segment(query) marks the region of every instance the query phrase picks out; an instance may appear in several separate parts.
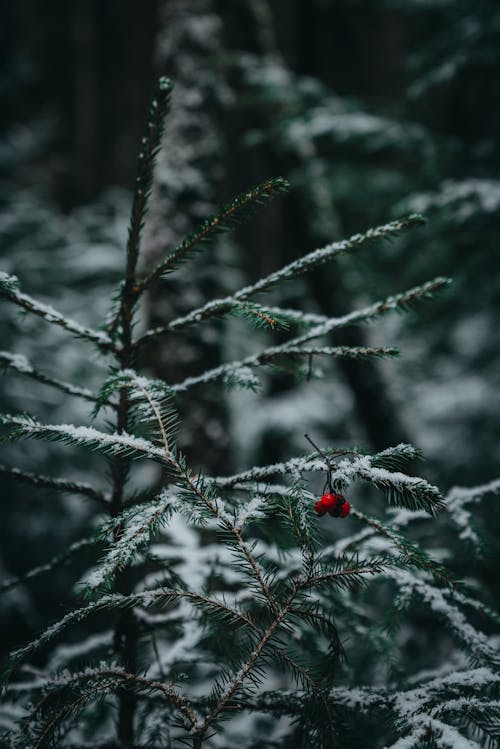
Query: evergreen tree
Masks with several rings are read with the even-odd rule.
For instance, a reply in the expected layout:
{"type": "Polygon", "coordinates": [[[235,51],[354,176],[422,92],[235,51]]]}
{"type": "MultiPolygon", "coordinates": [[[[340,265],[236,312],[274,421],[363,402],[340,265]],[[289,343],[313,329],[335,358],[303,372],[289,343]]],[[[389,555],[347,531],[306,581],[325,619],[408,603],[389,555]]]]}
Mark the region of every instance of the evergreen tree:
{"type": "Polygon", "coordinates": [[[336,317],[279,306],[272,295],[283,284],[344,255],[395,237],[423,223],[415,214],[320,247],[252,283],[147,330],[139,328],[141,303],[152,287],[208,247],[210,241],[289,188],[284,179],[268,179],[221,208],[141,275],[138,264],[154,169],[169,106],[171,83],[162,77],[157,86],[141,151],[128,234],[124,277],[106,321],[85,325],[22,291],[17,277],[1,272],[0,296],[24,312],[92,347],[108,370],[96,391],[49,374],[19,355],[3,352],[3,363],[19,373],[92,405],[93,423],[46,423],[28,412],[1,415],[6,441],[25,439],[60,442],[94,451],[107,461],[107,483],[100,462],[87,481],[32,473],[29,466],[2,468],[3,475],[26,485],[79,495],[96,503],[96,530],[23,576],[3,583],[5,595],[85,553],[93,556],[92,565],[76,585],[82,600],[33,640],[14,651],[6,664],[2,717],[5,747],[143,747],[240,745],[249,747],[374,746],[408,749],[412,747],[476,747],[499,736],[497,616],[482,600],[472,581],[458,582],[443,562],[444,550],[412,541],[412,526],[428,526],[439,512],[458,528],[458,539],[480,540],[473,522],[474,504],[500,487],[499,481],[472,490],[454,489],[445,499],[428,480],[401,472],[402,467],[420,457],[415,449],[403,443],[373,454],[352,446],[323,447],[307,436],[314,450],[279,463],[251,467],[234,475],[211,476],[191,463],[176,439],[177,413],[183,394],[217,381],[230,389],[259,390],[264,369],[291,369],[308,382],[316,378],[316,360],[330,357],[365,359],[396,356],[392,347],[333,345],[329,337],[348,327],[406,309],[446,287],[449,280],[440,277],[336,317]],[[177,340],[194,326],[229,316],[263,330],[282,329],[282,340],[267,342],[258,351],[171,383],[140,374],[143,347],[169,336],[177,340]],[[429,617],[442,623],[431,641],[416,636],[429,617]]]}

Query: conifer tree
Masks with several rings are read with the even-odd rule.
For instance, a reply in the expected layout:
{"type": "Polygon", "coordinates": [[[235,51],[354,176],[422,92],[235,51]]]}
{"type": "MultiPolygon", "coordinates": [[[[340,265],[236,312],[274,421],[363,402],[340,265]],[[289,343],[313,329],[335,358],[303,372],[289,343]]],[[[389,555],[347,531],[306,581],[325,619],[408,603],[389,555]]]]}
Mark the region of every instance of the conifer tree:
{"type": "Polygon", "coordinates": [[[191,464],[176,441],[177,406],[185,393],[216,381],[227,388],[258,390],[264,369],[293,367],[313,379],[315,361],[326,356],[359,359],[396,356],[393,347],[342,347],[329,339],[343,328],[407,309],[448,286],[448,279],[440,277],[333,318],[267,303],[261,295],[340,256],[397,236],[424,222],[413,214],[314,250],[256,281],[144,332],[139,327],[141,305],[148,291],[253,211],[289,189],[284,178],[269,179],[223,206],[142,275],[137,269],[156,159],[170,103],[171,82],[163,78],[158,82],[140,155],[128,235],[124,276],[107,320],[94,327],[79,323],[23,291],[16,277],[0,274],[1,298],[73,337],[108,363],[108,373],[97,392],[59,378],[19,356],[3,351],[2,362],[12,370],[89,404],[89,420],[83,424],[45,423],[29,413],[3,414],[4,440],[54,441],[94,451],[107,462],[107,473],[100,462],[86,483],[67,476],[37,475],[26,466],[2,467],[1,473],[29,487],[80,495],[96,504],[96,532],[65,549],[21,578],[4,581],[2,594],[36,580],[85,553],[92,554],[93,565],[75,585],[81,601],[12,654],[4,666],[3,743],[6,747],[201,747],[238,745],[250,747],[373,746],[407,749],[414,747],[476,747],[499,736],[498,659],[494,629],[499,619],[469,582],[457,582],[438,555],[411,540],[412,525],[433,523],[446,509],[461,538],[478,539],[472,520],[474,504],[499,488],[499,481],[471,490],[454,490],[445,498],[429,481],[402,471],[420,456],[410,445],[400,444],[373,455],[354,446],[325,447],[307,435],[304,453],[277,464],[253,466],[235,475],[211,476],[191,464]],[[176,339],[207,320],[235,316],[261,330],[283,329],[282,341],[174,383],[153,379],[140,372],[143,347],[169,336],[176,339]],[[426,617],[439,618],[443,631],[438,644],[415,636],[426,617]],[[150,471],[141,482],[140,464],[156,467],[161,481],[150,471]]]}

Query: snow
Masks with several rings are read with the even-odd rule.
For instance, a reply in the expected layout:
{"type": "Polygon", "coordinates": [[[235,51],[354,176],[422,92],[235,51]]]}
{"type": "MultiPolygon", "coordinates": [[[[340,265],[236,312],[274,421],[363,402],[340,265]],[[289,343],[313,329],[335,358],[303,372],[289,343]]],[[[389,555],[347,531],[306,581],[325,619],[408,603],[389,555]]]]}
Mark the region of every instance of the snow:
{"type": "Polygon", "coordinates": [[[21,373],[30,374],[34,371],[32,367],[25,356],[20,354],[13,354],[9,352],[5,351],[0,351],[0,361],[4,361],[21,373]]]}
{"type": "Polygon", "coordinates": [[[269,503],[266,497],[259,496],[255,496],[243,506],[238,508],[235,523],[237,527],[242,528],[246,522],[264,517],[269,503]]]}
{"type": "Polygon", "coordinates": [[[470,623],[460,609],[446,600],[445,590],[439,589],[427,581],[407,572],[407,571],[394,569],[391,576],[397,581],[402,591],[415,592],[428,604],[433,611],[444,618],[447,626],[450,630],[474,655],[482,663],[494,661],[495,651],[486,635],[470,623]]]}
{"type": "Polygon", "coordinates": [[[425,727],[421,726],[414,730],[406,736],[399,739],[394,743],[389,746],[387,744],[383,749],[415,749],[418,745],[421,738],[425,731],[425,727]]]}
{"type": "MultiPolygon", "coordinates": [[[[170,519],[172,511],[179,500],[175,487],[170,487],[161,492],[155,499],[148,503],[144,503],[123,512],[119,519],[119,536],[114,541],[99,565],[86,575],[79,585],[84,588],[96,589],[109,582],[117,571],[127,565],[138,550],[149,542],[153,533],[160,525],[164,525],[170,519]]],[[[116,529],[116,523],[108,520],[103,528],[107,535],[112,535],[116,529]]]]}
{"type": "Polygon", "coordinates": [[[413,197],[409,202],[410,210],[427,213],[431,210],[442,211],[446,208],[450,208],[458,221],[464,222],[477,215],[478,211],[486,213],[497,213],[500,207],[500,181],[491,179],[469,178],[464,180],[446,180],[439,187],[437,191],[430,193],[422,193],[413,197]]]}
{"type": "Polygon", "coordinates": [[[462,487],[455,487],[450,490],[446,498],[446,503],[449,510],[454,512],[467,503],[476,503],[482,499],[484,495],[492,493],[495,494],[500,492],[500,479],[495,479],[487,483],[470,488],[462,487]]]}
{"type": "Polygon", "coordinates": [[[60,644],[54,650],[50,658],[50,668],[57,669],[71,661],[87,656],[97,650],[111,647],[113,640],[113,632],[110,630],[88,636],[84,640],[68,644],[60,644]]]}
{"type": "Polygon", "coordinates": [[[17,303],[24,308],[42,317],[48,322],[58,325],[68,330],[78,336],[95,342],[102,345],[109,346],[113,344],[108,335],[103,332],[90,329],[84,326],[72,319],[63,315],[50,306],[40,302],[21,292],[16,287],[18,284],[17,278],[4,273],[0,273],[0,283],[4,286],[8,298],[17,303]]]}
{"type": "Polygon", "coordinates": [[[296,148],[300,148],[302,144],[322,136],[327,136],[341,143],[347,142],[357,138],[363,138],[366,148],[374,150],[410,142],[414,148],[425,143],[426,137],[426,129],[414,124],[404,123],[373,115],[366,112],[334,112],[331,107],[318,107],[310,112],[302,120],[295,118],[286,130],[287,140],[296,148]]]}
{"type": "Polygon", "coordinates": [[[25,356],[20,354],[16,354],[6,351],[0,351],[0,362],[14,369],[18,372],[35,378],[46,384],[52,385],[71,394],[83,397],[87,399],[93,400],[93,395],[91,391],[85,388],[80,388],[69,383],[54,379],[36,371],[25,356]]]}
{"type": "Polygon", "coordinates": [[[6,424],[18,424],[26,435],[48,434],[53,435],[59,434],[71,441],[82,444],[96,443],[103,448],[108,448],[115,454],[128,450],[132,452],[139,452],[152,459],[163,461],[171,457],[171,453],[166,454],[164,450],[156,447],[146,439],[134,436],[125,432],[119,433],[104,433],[94,428],[82,426],[77,427],[71,424],[41,424],[21,416],[3,416],[0,420],[6,424]]]}

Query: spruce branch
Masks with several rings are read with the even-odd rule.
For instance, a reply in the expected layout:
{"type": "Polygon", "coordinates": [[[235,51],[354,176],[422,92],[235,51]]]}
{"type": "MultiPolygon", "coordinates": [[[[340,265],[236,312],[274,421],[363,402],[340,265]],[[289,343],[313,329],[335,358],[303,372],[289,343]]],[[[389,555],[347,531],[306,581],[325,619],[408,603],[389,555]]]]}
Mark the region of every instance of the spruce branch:
{"type": "Polygon", "coordinates": [[[138,293],[140,294],[156,280],[171,272],[190,257],[195,250],[200,250],[220,233],[230,231],[249,215],[258,205],[262,205],[275,197],[288,191],[290,185],[284,178],[269,179],[252,189],[239,195],[233,200],[225,205],[216,213],[202,224],[198,229],[185,239],[163,260],[156,267],[148,276],[138,283],[138,293]]]}
{"type": "Polygon", "coordinates": [[[110,542],[109,549],[94,569],[81,581],[79,586],[84,595],[90,595],[101,590],[109,589],[118,571],[123,570],[136,555],[138,551],[149,543],[159,530],[169,519],[173,505],[176,499],[172,492],[167,489],[162,491],[153,501],[124,510],[121,514],[106,521],[97,534],[99,540],[110,542]]]}
{"type": "Polygon", "coordinates": [[[328,334],[353,324],[372,320],[389,312],[405,312],[412,308],[416,303],[426,300],[432,300],[435,294],[447,288],[451,282],[450,278],[438,277],[430,281],[412,288],[396,295],[392,295],[381,301],[376,302],[360,310],[356,310],[338,318],[331,318],[326,322],[313,327],[305,333],[288,342],[289,344],[300,345],[314,339],[328,334]]]}
{"type": "MultiPolygon", "coordinates": [[[[0,351],[0,364],[17,372],[71,395],[79,397],[91,402],[95,402],[95,396],[91,391],[49,376],[41,372],[33,367],[25,356],[20,354],[16,354],[6,351],[0,351]]],[[[105,405],[112,405],[109,402],[105,405]]]]}
{"type": "Polygon", "coordinates": [[[31,417],[5,414],[0,414],[0,423],[11,428],[10,432],[3,440],[11,440],[23,438],[41,439],[51,441],[58,441],[68,444],[79,445],[106,455],[112,455],[122,457],[147,458],[164,464],[168,459],[163,450],[159,448],[144,438],[136,437],[125,432],[106,433],[90,427],[76,427],[70,424],[41,424],[31,417]]]}
{"type": "MultiPolygon", "coordinates": [[[[124,285],[122,299],[132,292],[135,299],[139,292],[138,288],[134,288],[136,280],[136,268],[140,250],[141,234],[152,189],[155,163],[160,148],[165,125],[165,120],[168,113],[173,83],[167,78],[161,76],[156,85],[149,112],[146,135],[142,139],[141,150],[139,154],[137,172],[129,228],[127,247],[127,259],[124,285]]],[[[122,315],[124,309],[122,300],[122,315]]]]}
{"type": "Polygon", "coordinates": [[[22,647],[11,652],[1,680],[6,682],[15,668],[27,657],[41,649],[73,624],[82,622],[94,614],[111,610],[126,610],[136,606],[147,608],[155,606],[162,606],[180,600],[185,599],[199,605],[206,605],[230,614],[235,620],[244,618],[245,614],[229,607],[217,599],[187,590],[160,587],[155,589],[124,595],[120,593],[109,593],[76,609],[71,610],[60,619],[46,629],[34,640],[22,647]]]}
{"type": "Polygon", "coordinates": [[[260,639],[248,658],[235,675],[228,687],[221,695],[210,714],[206,717],[202,724],[197,726],[196,732],[199,738],[204,736],[210,726],[216,719],[240,688],[259,658],[268,642],[282,623],[291,608],[296,595],[295,589],[284,607],[275,612],[275,617],[260,639]]]}
{"type": "Polygon", "coordinates": [[[272,597],[268,586],[256,560],[252,554],[250,548],[244,541],[241,534],[241,530],[226,511],[222,500],[205,489],[204,482],[201,477],[193,478],[182,457],[178,459],[170,450],[167,435],[159,409],[142,383],[137,383],[137,387],[142,391],[158,423],[162,436],[166,456],[192,497],[200,501],[203,506],[220,522],[224,529],[230,532],[235,538],[239,548],[247,560],[272,611],[276,611],[276,604],[272,597]]]}
{"type": "MultiPolygon", "coordinates": [[[[82,672],[70,675],[63,679],[55,679],[53,683],[48,682],[47,686],[64,687],[69,687],[82,684],[82,682],[89,682],[91,686],[103,679],[109,682],[107,689],[115,688],[116,684],[135,687],[140,690],[145,690],[149,692],[158,692],[169,702],[178,708],[191,725],[195,725],[200,717],[195,713],[187,699],[170,684],[135,674],[130,673],[111,667],[88,668],[82,672]]],[[[36,709],[40,710],[40,703],[36,709]]]]}
{"type": "Polygon", "coordinates": [[[170,97],[174,86],[168,78],[162,77],[157,82],[149,112],[146,134],[143,139],[138,159],[137,174],[131,214],[127,247],[127,262],[126,281],[134,280],[140,244],[140,235],[143,227],[146,214],[148,201],[151,193],[156,158],[161,147],[161,142],[170,103],[170,97]]]}
{"type": "MultiPolygon", "coordinates": [[[[331,347],[315,347],[303,348],[286,343],[276,346],[270,347],[255,355],[250,355],[243,359],[220,365],[197,376],[189,377],[179,383],[172,385],[173,393],[183,392],[195,386],[221,379],[232,386],[240,382],[239,372],[242,374],[243,386],[248,387],[248,368],[277,364],[282,360],[292,358],[309,357],[318,355],[331,357],[348,358],[359,360],[375,358],[391,358],[399,355],[399,351],[393,348],[385,347],[349,347],[345,346],[331,347]]],[[[252,390],[256,386],[255,378],[251,378],[252,390]]]]}
{"type": "Polygon", "coordinates": [[[298,589],[303,590],[326,585],[348,589],[364,583],[366,576],[380,575],[387,569],[393,567],[401,567],[407,558],[396,558],[388,556],[382,556],[372,559],[360,559],[358,555],[338,557],[333,565],[324,565],[321,560],[316,562],[310,575],[305,579],[296,579],[295,583],[298,589]]]}
{"type": "Polygon", "coordinates": [[[347,239],[332,243],[305,255],[253,284],[245,287],[228,297],[211,301],[202,307],[194,310],[182,318],[178,318],[165,327],[147,332],[136,344],[141,345],[160,333],[177,331],[190,325],[198,323],[214,315],[218,316],[230,312],[234,305],[248,300],[256,294],[266,291],[277,284],[303,274],[343,253],[355,250],[366,243],[382,238],[389,238],[397,235],[404,230],[424,223],[424,219],[416,214],[369,230],[363,234],[357,234],[347,239]]]}
{"type": "Polygon", "coordinates": [[[375,530],[379,534],[389,539],[402,554],[402,559],[406,558],[407,563],[423,571],[429,572],[433,577],[441,583],[447,586],[454,586],[458,584],[452,574],[440,564],[431,558],[425,551],[397,532],[377,519],[353,508],[350,513],[358,519],[375,530]]]}
{"type": "MultiPolygon", "coordinates": [[[[213,478],[208,480],[221,490],[233,487],[258,490],[254,483],[275,475],[292,475],[303,472],[323,471],[328,468],[329,459],[343,456],[347,453],[354,455],[353,460],[343,460],[331,468],[331,481],[341,489],[350,484],[354,479],[359,478],[386,491],[389,501],[399,506],[424,510],[432,515],[444,508],[444,504],[440,493],[437,488],[423,479],[398,472],[393,472],[381,467],[381,463],[386,464],[409,459],[418,455],[407,445],[403,444],[373,456],[361,454],[359,450],[327,450],[322,452],[320,456],[316,453],[303,457],[297,457],[283,463],[257,467],[233,476],[213,478]]],[[[270,495],[276,488],[265,490],[270,495]]]]}
{"type": "Polygon", "coordinates": [[[456,604],[447,600],[446,591],[439,588],[428,581],[412,574],[402,569],[393,570],[393,576],[403,590],[408,590],[417,594],[445,623],[449,632],[461,643],[464,649],[469,655],[474,665],[481,665],[498,667],[500,663],[500,657],[496,649],[485,634],[480,631],[470,623],[456,604]]]}
{"type": "MultiPolygon", "coordinates": [[[[452,282],[449,278],[438,277],[433,280],[382,300],[337,318],[329,318],[308,314],[304,315],[303,322],[310,329],[305,333],[293,338],[281,345],[284,351],[291,347],[301,346],[305,343],[357,323],[369,321],[387,313],[395,311],[403,312],[408,310],[418,302],[432,299],[434,295],[444,289],[452,282]]],[[[182,329],[185,323],[191,324],[198,322],[203,318],[192,319],[191,315],[172,321],[169,325],[149,330],[137,341],[137,346],[147,343],[163,335],[182,329]]],[[[293,310],[283,310],[277,308],[278,312],[297,324],[300,322],[297,315],[293,316],[293,310]]],[[[199,375],[193,384],[204,383],[204,375],[199,375]]],[[[272,316],[275,308],[267,308],[272,316]]],[[[270,347],[272,352],[278,347],[270,347]]],[[[269,350],[264,350],[261,354],[266,354],[269,350]]]]}
{"type": "Polygon", "coordinates": [[[0,586],[0,595],[11,589],[34,579],[41,575],[51,571],[62,565],[70,559],[76,554],[81,551],[93,547],[96,542],[94,538],[89,538],[80,540],[70,545],[67,550],[60,554],[55,556],[50,560],[44,564],[31,569],[27,572],[17,577],[11,578],[3,582],[0,586]]]}
{"type": "Polygon", "coordinates": [[[96,697],[112,691],[120,691],[124,689],[131,689],[148,693],[160,694],[162,698],[179,710],[186,720],[188,726],[193,726],[199,721],[199,717],[186,698],[168,682],[162,682],[133,673],[126,672],[112,665],[102,664],[97,668],[88,668],[81,672],[71,674],[65,673],[46,683],[43,696],[35,705],[25,721],[30,728],[33,741],[37,740],[35,747],[45,746],[45,741],[54,730],[59,725],[72,714],[81,710],[88,702],[95,701],[96,697]]]}
{"type": "Polygon", "coordinates": [[[53,308],[38,301],[20,291],[18,279],[0,271],[0,296],[43,319],[47,322],[63,328],[77,337],[95,343],[103,351],[115,351],[115,346],[112,340],[106,333],[88,328],[58,312],[53,308]]]}
{"type": "Polygon", "coordinates": [[[16,468],[12,468],[0,465],[0,475],[16,481],[38,487],[51,489],[65,493],[76,494],[80,494],[89,498],[104,506],[108,505],[109,499],[105,493],[89,484],[82,482],[77,482],[67,479],[63,479],[26,472],[16,468]]]}

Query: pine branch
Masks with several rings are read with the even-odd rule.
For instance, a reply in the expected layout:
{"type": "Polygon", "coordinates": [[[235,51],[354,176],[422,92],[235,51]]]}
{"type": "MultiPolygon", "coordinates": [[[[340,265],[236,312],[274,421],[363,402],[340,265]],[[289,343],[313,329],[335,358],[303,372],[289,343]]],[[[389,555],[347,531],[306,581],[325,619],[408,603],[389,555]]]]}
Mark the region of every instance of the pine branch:
{"type": "Polygon", "coordinates": [[[500,657],[486,636],[470,623],[458,607],[446,599],[445,591],[441,590],[426,580],[417,577],[403,570],[393,570],[392,576],[403,590],[408,589],[415,593],[425,602],[429,605],[433,612],[443,619],[449,632],[457,638],[464,648],[471,656],[474,662],[483,665],[494,665],[498,667],[500,663],[500,657]]]}
{"type": "Polygon", "coordinates": [[[244,319],[250,326],[256,329],[287,330],[294,321],[294,320],[281,313],[272,312],[270,308],[262,305],[245,302],[237,302],[231,308],[230,313],[234,316],[244,319]]]}
{"type": "Polygon", "coordinates": [[[154,427],[159,428],[158,418],[162,426],[160,432],[161,439],[166,449],[166,455],[170,452],[169,444],[177,425],[177,413],[172,404],[173,398],[172,389],[163,381],[138,375],[133,369],[115,371],[104,383],[98,393],[93,413],[94,417],[114,393],[127,391],[128,405],[128,421],[130,426],[145,426],[150,429],[154,427]],[[166,438],[168,433],[168,439],[163,440],[162,429],[166,438]]]}
{"type": "Polygon", "coordinates": [[[365,583],[365,577],[382,574],[389,568],[399,568],[406,561],[406,557],[398,558],[383,556],[373,559],[360,559],[357,555],[351,556],[346,555],[336,559],[334,565],[325,565],[321,562],[316,562],[312,574],[305,579],[295,580],[297,587],[303,590],[326,585],[347,589],[355,587],[365,583]]]}
{"type": "Polygon", "coordinates": [[[136,268],[140,250],[141,235],[153,184],[154,169],[157,155],[161,147],[161,142],[173,87],[172,82],[167,78],[161,77],[157,83],[150,107],[146,134],[142,141],[142,146],[139,155],[137,173],[129,229],[127,245],[127,257],[124,287],[122,291],[122,301],[120,315],[127,314],[127,304],[126,297],[131,296],[135,301],[140,293],[136,283],[136,268]]]}
{"type": "Polygon", "coordinates": [[[247,561],[264,596],[272,611],[276,611],[276,605],[260,568],[249,547],[242,538],[241,529],[226,510],[222,499],[205,488],[204,482],[199,476],[194,480],[181,459],[177,464],[178,473],[188,492],[186,499],[198,502],[209,511],[211,515],[219,521],[223,529],[229,533],[236,541],[237,548],[243,555],[247,561]]]}
{"type": "Polygon", "coordinates": [[[460,487],[455,487],[451,489],[445,499],[446,506],[448,511],[451,522],[456,526],[459,531],[459,538],[472,544],[478,557],[484,556],[485,548],[485,544],[482,538],[479,530],[474,523],[474,511],[470,506],[478,503],[482,501],[484,497],[490,494],[497,494],[500,490],[500,478],[482,485],[470,488],[460,487]]]}
{"type": "MultiPolygon", "coordinates": [[[[390,503],[412,510],[424,510],[433,516],[444,509],[445,505],[441,494],[437,488],[423,479],[398,472],[390,471],[373,464],[373,460],[369,455],[358,459],[349,465],[348,469],[364,480],[385,491],[390,503]]],[[[334,480],[338,474],[342,475],[344,468],[343,462],[334,474],[334,480]]]]}
{"type": "Polygon", "coordinates": [[[468,607],[480,613],[498,626],[500,626],[500,615],[481,601],[466,595],[458,590],[450,589],[443,591],[444,595],[451,598],[456,602],[466,607],[468,607]]]}
{"type": "Polygon", "coordinates": [[[138,605],[146,608],[165,605],[183,599],[189,600],[200,605],[205,605],[228,612],[237,619],[243,619],[249,623],[244,614],[228,607],[224,602],[186,590],[178,590],[160,587],[156,589],[125,595],[118,593],[112,593],[104,595],[96,601],[92,601],[77,609],[72,610],[56,622],[43,631],[37,638],[26,645],[12,652],[2,676],[2,681],[7,681],[15,668],[26,658],[39,650],[73,624],[82,622],[92,615],[99,612],[120,609],[128,609],[138,605]]]}
{"type": "Polygon", "coordinates": [[[263,204],[277,196],[288,191],[290,185],[284,178],[276,178],[267,180],[251,190],[239,195],[232,201],[224,206],[215,214],[204,222],[198,229],[185,239],[163,260],[156,267],[149,275],[138,284],[138,293],[142,293],[151,283],[171,272],[190,257],[195,250],[200,250],[220,233],[229,231],[250,214],[259,205],[263,204]]]}
{"type": "MultiPolygon", "coordinates": [[[[199,384],[206,384],[215,380],[220,379],[231,386],[238,385],[240,381],[239,372],[244,386],[248,388],[249,368],[279,363],[282,359],[317,356],[315,355],[345,358],[350,358],[360,360],[374,358],[396,357],[400,353],[397,349],[385,347],[374,348],[370,347],[321,347],[303,348],[286,343],[274,347],[270,347],[255,355],[250,355],[243,359],[220,365],[197,376],[189,377],[179,383],[173,385],[171,389],[174,393],[183,392],[199,384]]],[[[251,389],[255,388],[259,382],[254,376],[251,380],[251,389]]]]}
{"type": "Polygon", "coordinates": [[[193,726],[198,722],[199,718],[187,699],[169,683],[165,683],[121,670],[113,665],[101,664],[99,668],[88,668],[79,673],[65,673],[46,683],[45,693],[35,705],[25,721],[34,747],[46,746],[46,741],[58,726],[71,715],[81,711],[85,705],[96,701],[97,697],[110,692],[134,689],[159,694],[182,713],[187,720],[187,726],[193,726]]]}
{"type": "Polygon", "coordinates": [[[77,553],[90,547],[94,546],[96,542],[94,538],[89,538],[78,541],[70,545],[66,551],[58,555],[54,556],[51,560],[44,564],[33,568],[19,577],[15,577],[7,580],[0,585],[0,595],[15,587],[36,578],[45,573],[53,570],[60,566],[73,557],[77,553]]]}
{"type": "Polygon", "coordinates": [[[146,134],[142,141],[142,148],[138,158],[137,174],[131,215],[127,248],[127,266],[126,279],[133,278],[137,262],[140,242],[140,236],[146,214],[148,200],[150,196],[153,183],[153,177],[156,158],[161,147],[161,142],[164,130],[166,117],[168,113],[173,85],[169,78],[161,77],[157,82],[149,112],[146,134]]]}
{"type": "Polygon", "coordinates": [[[79,685],[83,682],[89,682],[91,686],[103,679],[112,681],[106,688],[111,689],[118,684],[135,687],[150,692],[160,692],[167,701],[176,706],[192,726],[198,722],[198,717],[191,707],[189,701],[170,684],[162,682],[135,674],[125,672],[113,667],[88,668],[81,673],[71,674],[65,679],[56,679],[52,682],[48,682],[47,686],[64,687],[79,685]]]}
{"type": "Polygon", "coordinates": [[[142,547],[148,544],[170,517],[176,498],[171,490],[165,489],[153,501],[136,506],[126,510],[116,517],[106,522],[97,535],[98,539],[111,542],[108,551],[98,564],[81,582],[79,586],[84,595],[90,595],[98,591],[109,589],[118,571],[124,569],[142,547]]]}
{"type": "Polygon", "coordinates": [[[63,328],[77,337],[97,344],[100,349],[104,351],[114,351],[115,347],[111,339],[106,333],[88,328],[60,313],[51,307],[35,300],[26,294],[22,293],[19,289],[19,283],[16,277],[7,275],[6,273],[0,272],[0,296],[16,304],[25,310],[34,314],[43,319],[47,322],[63,328]]]}
{"type": "MultiPolygon", "coordinates": [[[[421,509],[433,515],[444,507],[441,495],[436,487],[422,479],[379,467],[381,463],[391,462],[405,460],[417,454],[408,446],[403,444],[373,456],[359,454],[354,450],[347,451],[356,457],[351,461],[344,460],[336,465],[331,474],[332,482],[340,488],[345,488],[356,478],[360,478],[387,492],[389,501],[413,509],[421,509]]],[[[277,475],[294,475],[298,472],[325,471],[328,466],[324,458],[314,453],[305,457],[294,458],[286,462],[267,466],[256,467],[234,476],[208,479],[212,484],[220,488],[238,487],[277,475]]],[[[324,451],[327,457],[346,454],[343,450],[324,451]]]]}
{"type": "Polygon", "coordinates": [[[108,505],[109,499],[105,493],[84,482],[75,482],[71,480],[55,478],[31,473],[0,465],[0,475],[7,477],[7,478],[38,487],[47,488],[66,493],[83,495],[103,505],[108,505]]]}
{"type": "MultiPolygon", "coordinates": [[[[352,347],[346,346],[326,347],[313,347],[305,348],[290,346],[286,346],[280,355],[284,357],[293,356],[330,356],[344,358],[350,358],[358,360],[366,360],[376,358],[390,358],[397,357],[399,353],[398,349],[387,347],[352,347]]],[[[263,362],[267,361],[264,358],[263,362]]]]}
{"type": "Polygon", "coordinates": [[[276,605],[257,562],[253,556],[250,549],[241,536],[241,530],[226,511],[222,500],[210,491],[206,491],[204,481],[200,476],[194,480],[181,455],[178,459],[169,449],[168,441],[161,415],[155,403],[148,392],[146,387],[140,383],[135,384],[142,391],[158,423],[163,439],[165,451],[170,463],[194,501],[199,501],[221,524],[223,528],[233,535],[239,548],[247,560],[264,595],[272,611],[276,611],[276,605]]]}
{"type": "MultiPolygon", "coordinates": [[[[396,295],[392,295],[360,310],[356,310],[338,318],[327,318],[306,313],[300,322],[297,315],[293,315],[294,310],[283,310],[282,313],[286,315],[297,324],[301,322],[311,328],[308,333],[288,341],[288,345],[300,345],[308,341],[360,322],[370,321],[389,312],[395,311],[402,312],[409,310],[419,301],[432,299],[435,293],[440,291],[447,287],[451,282],[450,278],[438,277],[437,278],[396,295]]],[[[145,333],[135,344],[140,346],[168,333],[175,332],[189,325],[198,323],[201,319],[190,313],[188,316],[177,318],[166,326],[160,326],[145,333]]],[[[229,311],[231,298],[227,298],[228,309],[229,311]]],[[[214,315],[219,315],[219,310],[215,307],[214,315]]],[[[209,309],[207,317],[211,316],[211,309],[209,309]]],[[[271,315],[274,308],[269,308],[271,315]]],[[[226,306],[220,308],[226,310],[226,306]]]]}
{"type": "Polygon", "coordinates": [[[163,464],[168,463],[170,456],[166,455],[162,449],[158,448],[146,439],[133,436],[125,432],[109,434],[90,427],[76,427],[70,424],[47,425],[38,423],[35,419],[27,416],[0,414],[0,424],[12,427],[11,431],[4,440],[11,440],[23,438],[29,438],[60,442],[82,446],[99,452],[103,454],[118,456],[145,457],[163,464]]]}
{"type": "Polygon", "coordinates": [[[355,509],[351,509],[351,514],[365,524],[371,527],[379,534],[389,539],[402,554],[402,559],[406,558],[407,563],[417,568],[430,573],[435,579],[447,586],[458,585],[450,572],[440,564],[431,558],[425,551],[414,544],[399,533],[372,516],[369,516],[355,509]]]}
{"type": "Polygon", "coordinates": [[[243,288],[232,295],[223,299],[213,300],[202,307],[194,310],[184,317],[174,320],[166,327],[147,332],[137,343],[140,345],[162,333],[176,331],[214,316],[218,316],[229,312],[235,304],[245,301],[257,294],[267,290],[277,284],[303,274],[343,253],[355,250],[367,242],[382,238],[389,238],[398,234],[405,229],[424,223],[424,219],[416,214],[369,230],[364,234],[356,234],[348,239],[332,243],[314,251],[294,261],[286,266],[251,285],[243,288]]]}
{"type": "MultiPolygon", "coordinates": [[[[233,487],[242,488],[248,488],[246,485],[251,482],[250,489],[254,491],[261,491],[264,489],[253,483],[277,475],[295,475],[299,472],[325,471],[325,462],[322,458],[318,458],[316,453],[312,453],[306,456],[293,458],[285,462],[262,466],[258,466],[247,470],[232,476],[216,477],[206,478],[207,482],[221,488],[225,489],[233,487]]],[[[345,454],[345,450],[341,449],[337,450],[326,450],[325,453],[330,457],[335,457],[335,453],[345,454]]],[[[286,492],[290,491],[290,487],[285,487],[286,492]]],[[[270,492],[274,491],[274,486],[270,492]]]]}
{"type": "Polygon", "coordinates": [[[267,644],[288,613],[295,597],[295,590],[287,604],[280,610],[276,612],[274,619],[264,633],[248,658],[235,675],[228,687],[221,695],[217,703],[211,712],[205,719],[202,724],[197,726],[196,732],[200,738],[205,735],[209,727],[216,719],[240,688],[243,682],[256,663],[259,657],[267,644]]]}
{"type": "Polygon", "coordinates": [[[433,299],[434,294],[448,287],[451,282],[450,278],[439,277],[396,295],[392,295],[360,310],[356,310],[338,318],[330,318],[327,322],[313,327],[307,332],[287,343],[295,345],[301,345],[306,342],[359,322],[370,321],[380,316],[393,311],[403,312],[409,310],[418,302],[433,299]]]}
{"type": "MultiPolygon", "coordinates": [[[[5,351],[0,351],[0,364],[17,372],[43,383],[56,388],[68,394],[76,396],[95,403],[95,396],[91,391],[85,388],[81,388],[72,384],[48,376],[32,367],[28,360],[25,356],[5,351]]],[[[112,405],[109,402],[105,405],[112,405]]]]}

